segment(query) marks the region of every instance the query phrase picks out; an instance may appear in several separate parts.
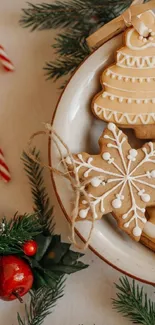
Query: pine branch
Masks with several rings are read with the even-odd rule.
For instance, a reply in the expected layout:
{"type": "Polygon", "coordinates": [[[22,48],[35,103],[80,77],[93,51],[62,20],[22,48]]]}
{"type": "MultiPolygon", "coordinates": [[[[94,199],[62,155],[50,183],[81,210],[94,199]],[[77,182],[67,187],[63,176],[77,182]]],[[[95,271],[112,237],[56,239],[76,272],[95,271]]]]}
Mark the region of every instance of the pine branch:
{"type": "Polygon", "coordinates": [[[21,253],[21,247],[24,242],[31,239],[35,236],[36,236],[42,232],[42,227],[40,221],[35,213],[34,215],[27,214],[20,216],[15,215],[14,218],[9,221],[7,221],[4,217],[1,223],[0,244],[0,255],[2,255],[21,253]]]}
{"type": "Polygon", "coordinates": [[[56,62],[51,62],[47,63],[43,70],[45,70],[48,77],[48,79],[53,78],[55,81],[63,75],[64,76],[73,72],[85,58],[87,56],[91,53],[85,41],[85,37],[81,38],[81,36],[77,30],[73,35],[68,32],[64,34],[59,34],[57,38],[56,37],[56,42],[53,46],[56,50],[56,54],[57,52],[60,56],[60,60],[59,58],[56,62]]]}
{"type": "Polygon", "coordinates": [[[130,0],[124,4],[124,0],[120,0],[118,5],[118,0],[104,0],[72,0],[71,2],[65,1],[58,1],[54,4],[48,4],[44,3],[36,5],[29,3],[27,4],[29,5],[28,9],[23,9],[23,15],[20,21],[21,24],[26,27],[32,27],[32,30],[38,29],[39,30],[54,28],[67,28],[65,27],[74,28],[77,26],[77,22],[84,21],[84,17],[96,14],[96,11],[99,12],[102,17],[106,17],[106,10],[116,7],[121,6],[126,8],[131,2],[130,0]]]}
{"type": "Polygon", "coordinates": [[[120,280],[120,285],[116,284],[116,287],[118,291],[117,296],[117,298],[113,300],[113,305],[115,309],[125,317],[129,318],[133,323],[143,325],[154,325],[155,323],[155,303],[151,301],[143,291],[143,286],[141,289],[138,283],[136,286],[134,279],[131,285],[128,280],[127,277],[122,277],[120,280]]]}
{"type": "MultiPolygon", "coordinates": [[[[23,156],[22,158],[24,165],[24,169],[26,172],[29,179],[29,182],[31,187],[31,191],[34,203],[35,203],[34,211],[40,216],[40,221],[41,223],[46,225],[46,229],[47,233],[53,233],[55,224],[54,225],[53,218],[53,207],[50,207],[50,201],[44,185],[43,175],[43,169],[40,165],[40,164],[35,162],[28,156],[26,152],[23,152],[23,156]]],[[[39,162],[40,160],[40,153],[34,148],[32,152],[32,153],[39,162]]]]}
{"type": "Polygon", "coordinates": [[[54,80],[55,81],[61,77],[69,74],[70,73],[74,72],[74,70],[78,67],[82,60],[83,59],[71,58],[73,57],[68,57],[67,60],[62,58],[58,59],[56,62],[52,62],[46,63],[46,65],[44,68],[45,72],[46,70],[47,78],[49,79],[53,78],[54,80]]]}
{"type": "Polygon", "coordinates": [[[60,55],[57,61],[47,63],[45,67],[48,79],[53,78],[55,81],[65,75],[72,73],[87,56],[90,52],[86,43],[86,38],[92,33],[106,23],[118,15],[130,5],[131,0],[125,2],[122,0],[103,0],[73,0],[65,2],[58,1],[53,4],[43,4],[36,5],[28,3],[28,9],[23,9],[23,16],[19,22],[25,27],[31,27],[31,31],[37,29],[39,30],[55,28],[66,28],[64,34],[61,33],[56,39],[56,43],[52,47],[56,49],[56,53],[60,55]]]}
{"type": "Polygon", "coordinates": [[[64,286],[64,278],[62,278],[56,285],[54,289],[53,289],[46,287],[42,287],[35,291],[31,291],[30,296],[31,294],[31,297],[30,306],[25,305],[25,317],[23,320],[21,317],[19,313],[18,313],[17,317],[19,325],[42,325],[45,319],[48,315],[52,313],[58,299],[59,299],[63,296],[64,286]]]}
{"type": "Polygon", "coordinates": [[[81,60],[90,54],[90,50],[88,47],[88,46],[85,41],[85,37],[81,38],[81,33],[78,32],[80,31],[75,31],[75,33],[74,34],[67,32],[68,33],[59,34],[56,38],[56,43],[52,47],[56,49],[56,53],[60,55],[61,56],[70,56],[72,55],[73,57],[80,58],[81,60]]]}

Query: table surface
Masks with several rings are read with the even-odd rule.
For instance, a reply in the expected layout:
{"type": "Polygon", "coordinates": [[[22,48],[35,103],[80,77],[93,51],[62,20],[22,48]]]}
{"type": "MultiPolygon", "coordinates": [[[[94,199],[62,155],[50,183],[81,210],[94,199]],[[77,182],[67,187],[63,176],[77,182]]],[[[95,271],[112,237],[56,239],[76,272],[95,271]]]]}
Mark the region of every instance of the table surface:
{"type": "MultiPolygon", "coordinates": [[[[54,58],[54,53],[51,45],[57,32],[51,30],[31,33],[28,29],[22,28],[19,23],[22,8],[26,8],[27,5],[25,0],[0,0],[0,41],[7,50],[15,65],[16,69],[15,73],[6,73],[0,66],[0,142],[11,171],[13,181],[9,184],[0,183],[1,193],[1,202],[0,217],[6,216],[10,217],[18,210],[19,213],[32,212],[32,201],[29,184],[20,159],[23,150],[31,134],[43,128],[42,122],[49,122],[60,94],[59,86],[60,82],[54,83],[51,81],[46,81],[43,69],[44,63],[54,58]]],[[[59,325],[121,325],[127,325],[131,323],[118,314],[112,308],[111,300],[116,294],[114,282],[117,282],[121,274],[110,267],[88,250],[83,260],[90,265],[88,269],[72,275],[67,279],[64,297],[59,301],[52,315],[47,318],[44,323],[46,325],[52,324],[59,325]]],[[[55,208],[56,232],[62,234],[62,239],[67,241],[69,234],[69,227],[58,205],[52,186],[49,173],[46,169],[45,174],[45,183],[55,208]]],[[[12,325],[17,324],[16,317],[16,311],[22,311],[22,306],[17,302],[8,303],[0,302],[0,306],[1,324],[12,325]]],[[[47,162],[47,140],[40,138],[37,144],[41,151],[42,158],[47,162]]],[[[145,286],[146,291],[153,297],[153,288],[149,286],[145,286]]],[[[33,4],[38,3],[38,0],[30,0],[33,4]]],[[[47,0],[43,2],[52,2],[47,0]]]]}

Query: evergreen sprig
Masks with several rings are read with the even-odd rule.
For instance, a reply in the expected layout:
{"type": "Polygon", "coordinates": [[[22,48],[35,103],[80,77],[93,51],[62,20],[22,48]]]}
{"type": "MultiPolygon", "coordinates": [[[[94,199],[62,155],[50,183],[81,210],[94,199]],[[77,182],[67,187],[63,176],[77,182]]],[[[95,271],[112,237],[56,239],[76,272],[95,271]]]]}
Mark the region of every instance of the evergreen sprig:
{"type": "MultiPolygon", "coordinates": [[[[47,316],[52,313],[58,299],[60,299],[63,295],[65,280],[65,275],[73,273],[88,267],[89,266],[78,260],[83,256],[83,254],[70,250],[70,244],[61,242],[61,236],[53,234],[54,229],[53,214],[53,210],[50,206],[50,201],[43,182],[43,169],[40,165],[40,153],[34,148],[32,151],[33,157],[39,162],[34,162],[24,151],[22,158],[27,175],[31,186],[31,190],[34,202],[34,216],[40,225],[41,229],[35,223],[30,224],[32,218],[32,214],[30,220],[26,214],[21,224],[21,218],[17,216],[17,221],[14,219],[8,224],[4,218],[2,231],[6,231],[6,242],[7,242],[9,234],[13,234],[13,230],[15,230],[22,233],[24,228],[25,234],[28,229],[30,231],[29,236],[34,235],[33,239],[38,243],[38,250],[34,257],[30,257],[24,255],[24,252],[15,252],[19,255],[27,260],[33,272],[34,278],[33,286],[30,292],[31,299],[29,305],[25,304],[25,316],[23,319],[18,312],[17,317],[18,325],[42,325],[47,316]],[[24,220],[29,220],[28,227],[24,220]]],[[[4,237],[1,233],[0,239],[3,237],[4,242],[4,237]]]]}
{"type": "MultiPolygon", "coordinates": [[[[40,218],[40,222],[45,225],[46,229],[46,231],[50,233],[49,234],[53,233],[55,224],[53,220],[53,207],[50,206],[50,201],[44,185],[43,174],[43,169],[40,165],[40,164],[35,162],[28,156],[26,152],[23,152],[22,159],[22,160],[24,164],[24,170],[25,170],[28,177],[31,188],[32,197],[34,202],[34,210],[40,218]]],[[[34,148],[32,152],[32,153],[39,162],[40,160],[40,153],[34,148]]]]}
{"type": "Polygon", "coordinates": [[[125,317],[129,318],[133,323],[141,325],[154,325],[155,323],[155,303],[151,301],[148,297],[144,292],[143,288],[142,286],[141,288],[139,284],[136,284],[134,280],[130,283],[127,277],[122,277],[119,284],[115,284],[118,291],[117,296],[117,298],[113,300],[113,307],[120,313],[125,317]]]}
{"type": "Polygon", "coordinates": [[[42,232],[42,226],[39,219],[36,214],[36,213],[32,214],[25,214],[21,216],[15,215],[14,218],[9,221],[5,218],[2,219],[0,227],[0,255],[16,254],[21,252],[21,248],[23,243],[26,241],[30,240],[34,237],[38,235],[42,232]]]}
{"type": "Polygon", "coordinates": [[[131,4],[131,0],[124,1],[124,0],[75,0],[69,1],[56,1],[55,3],[49,4],[44,3],[36,5],[29,3],[27,9],[23,9],[23,15],[20,22],[24,27],[30,27],[32,31],[34,30],[55,29],[60,28],[64,30],[55,38],[55,42],[52,46],[59,56],[56,61],[51,61],[46,63],[45,70],[48,78],[52,78],[55,80],[65,75],[72,73],[89,54],[91,52],[86,43],[86,38],[92,33],[106,23],[117,16],[131,4]]]}
{"type": "Polygon", "coordinates": [[[30,293],[31,297],[30,305],[29,306],[25,305],[25,317],[23,320],[21,317],[19,313],[18,313],[17,317],[19,325],[39,325],[43,324],[44,321],[47,316],[52,313],[54,307],[55,307],[57,300],[61,298],[63,296],[64,284],[64,278],[62,278],[56,285],[54,289],[46,287],[42,287],[35,291],[31,291],[30,293]]]}

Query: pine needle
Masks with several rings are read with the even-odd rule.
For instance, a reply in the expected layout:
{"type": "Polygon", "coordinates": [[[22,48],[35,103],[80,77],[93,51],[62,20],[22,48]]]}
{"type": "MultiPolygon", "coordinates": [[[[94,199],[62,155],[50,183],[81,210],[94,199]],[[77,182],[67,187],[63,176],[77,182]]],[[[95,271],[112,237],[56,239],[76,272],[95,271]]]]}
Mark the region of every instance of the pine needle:
{"type": "Polygon", "coordinates": [[[142,288],[133,280],[131,284],[130,283],[127,277],[122,277],[120,280],[120,284],[116,284],[116,287],[118,291],[116,299],[113,299],[113,307],[120,313],[125,317],[129,318],[133,323],[143,325],[154,325],[155,323],[155,303],[150,300],[143,290],[143,286],[142,288]]]}
{"type": "Polygon", "coordinates": [[[5,252],[5,255],[10,254],[14,254],[21,253],[21,249],[22,245],[24,242],[29,240],[36,236],[42,232],[42,226],[39,219],[38,218],[36,213],[32,214],[25,214],[21,216],[15,215],[13,219],[10,220],[12,221],[7,221],[6,218],[3,218],[1,223],[0,240],[0,255],[3,255],[5,252]]]}
{"type": "Polygon", "coordinates": [[[90,52],[85,39],[92,33],[106,23],[120,14],[121,12],[129,7],[131,0],[126,1],[122,0],[72,0],[70,1],[57,1],[51,4],[44,3],[36,5],[29,3],[27,9],[23,9],[23,15],[20,21],[23,27],[30,27],[32,31],[34,30],[55,29],[60,28],[64,31],[55,38],[56,43],[52,45],[58,55],[59,55],[57,60],[48,62],[44,68],[48,79],[52,78],[54,81],[65,75],[70,75],[88,55],[90,52]]]}
{"type": "Polygon", "coordinates": [[[64,278],[61,278],[61,279],[56,285],[54,289],[53,289],[46,287],[42,287],[35,291],[31,291],[30,293],[31,297],[30,305],[29,306],[25,305],[25,317],[26,318],[22,319],[18,312],[17,318],[19,325],[39,325],[43,324],[45,318],[50,314],[51,314],[56,304],[57,300],[61,298],[63,296],[64,286],[64,278]]]}
{"type": "MultiPolygon", "coordinates": [[[[22,160],[24,164],[24,169],[29,179],[29,182],[31,187],[31,191],[33,199],[35,205],[34,207],[34,211],[39,215],[41,223],[46,225],[46,229],[50,234],[54,232],[54,227],[55,225],[53,219],[53,207],[50,206],[50,200],[46,191],[46,189],[44,185],[43,174],[43,169],[40,165],[40,164],[35,162],[28,156],[26,152],[23,152],[22,160]]],[[[40,153],[34,148],[32,152],[35,157],[39,162],[40,160],[40,153]]]]}

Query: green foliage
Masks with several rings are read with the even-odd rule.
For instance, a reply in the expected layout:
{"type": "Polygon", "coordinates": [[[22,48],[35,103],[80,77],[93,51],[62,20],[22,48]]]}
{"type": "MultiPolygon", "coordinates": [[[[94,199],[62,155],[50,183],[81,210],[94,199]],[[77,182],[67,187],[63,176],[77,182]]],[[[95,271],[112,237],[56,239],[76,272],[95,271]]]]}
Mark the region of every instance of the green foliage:
{"type": "Polygon", "coordinates": [[[0,255],[16,254],[22,252],[22,245],[24,242],[33,238],[42,232],[42,226],[39,219],[36,214],[36,213],[32,214],[26,214],[21,216],[15,215],[14,218],[8,221],[4,218],[2,219],[0,227],[1,227],[0,232],[0,255]]]}
{"type": "MultiPolygon", "coordinates": [[[[38,244],[38,250],[35,256],[31,257],[24,255],[24,252],[20,252],[20,256],[26,259],[33,271],[34,279],[33,287],[30,293],[31,299],[29,306],[25,305],[25,317],[23,320],[18,312],[17,318],[19,325],[41,325],[46,317],[52,312],[58,299],[62,298],[65,279],[65,274],[70,274],[88,267],[88,266],[77,260],[84,255],[83,254],[71,251],[70,248],[70,244],[61,242],[61,236],[53,234],[54,226],[52,214],[53,210],[50,206],[50,201],[43,182],[43,169],[39,163],[35,162],[24,152],[22,160],[23,160],[26,172],[28,176],[31,187],[31,190],[35,206],[34,205],[35,217],[39,221],[39,225],[41,225],[41,231],[37,230],[37,226],[33,238],[38,244]]],[[[10,223],[14,229],[15,227],[17,231],[22,230],[20,226],[21,219],[19,223],[12,220],[10,223]]],[[[36,160],[40,160],[39,152],[34,148],[32,152],[36,160]]],[[[5,227],[8,238],[10,228],[5,227]]],[[[31,233],[34,228],[34,224],[31,224],[31,233]]]]}
{"type": "Polygon", "coordinates": [[[63,296],[64,284],[64,279],[61,279],[56,285],[54,289],[53,289],[46,287],[42,287],[37,290],[33,291],[32,290],[30,294],[31,296],[30,306],[25,305],[25,317],[26,318],[22,319],[18,312],[17,318],[19,325],[39,325],[43,324],[44,320],[48,315],[52,313],[54,307],[55,307],[57,300],[61,298],[63,296]]]}
{"type": "MultiPolygon", "coordinates": [[[[33,270],[34,276],[34,288],[37,289],[41,286],[47,285],[49,287],[54,288],[57,282],[61,281],[62,276],[76,272],[89,266],[77,260],[84,254],[77,253],[70,250],[70,244],[61,242],[61,236],[53,234],[54,225],[52,216],[53,208],[50,207],[50,201],[44,185],[43,176],[43,169],[40,165],[40,163],[34,162],[24,151],[22,160],[23,160],[25,169],[31,186],[31,190],[34,202],[35,203],[34,210],[38,217],[42,226],[42,233],[38,234],[33,238],[38,244],[38,249],[37,254],[33,257],[27,257],[24,255],[33,270]]],[[[34,148],[32,152],[36,160],[40,162],[40,155],[38,151],[34,148]]]]}
{"type": "Polygon", "coordinates": [[[54,288],[55,286],[61,279],[65,274],[70,274],[86,268],[89,266],[77,260],[84,255],[83,254],[71,251],[70,248],[70,244],[61,242],[61,238],[59,235],[47,236],[40,234],[34,239],[37,241],[39,249],[36,255],[32,258],[27,258],[30,265],[33,270],[34,276],[34,288],[37,289],[45,284],[49,287],[54,288]]]}
{"type": "Polygon", "coordinates": [[[115,309],[125,317],[129,318],[133,323],[143,325],[154,325],[155,323],[155,303],[151,301],[143,291],[143,286],[142,288],[138,285],[140,284],[135,284],[135,281],[133,280],[131,285],[127,277],[122,277],[120,280],[120,284],[116,284],[116,287],[118,291],[117,296],[117,298],[113,300],[113,305],[115,309]]]}
{"type": "MultiPolygon", "coordinates": [[[[40,164],[35,162],[28,156],[26,152],[23,152],[22,160],[24,164],[24,170],[25,170],[28,177],[31,188],[32,197],[34,202],[34,210],[38,215],[40,218],[40,222],[44,225],[46,229],[46,233],[51,235],[51,232],[52,234],[54,230],[53,211],[53,207],[50,206],[50,201],[44,185],[43,174],[43,169],[40,165],[40,164]]],[[[34,148],[32,152],[32,153],[39,162],[40,160],[40,155],[38,151],[34,148]]]]}
{"type": "Polygon", "coordinates": [[[23,15],[20,22],[24,27],[29,27],[33,30],[55,29],[60,28],[64,30],[56,37],[55,41],[56,43],[52,45],[56,52],[59,56],[57,60],[46,63],[45,70],[47,74],[48,78],[52,78],[55,80],[74,71],[84,59],[89,55],[90,51],[86,43],[86,38],[92,33],[106,23],[117,16],[131,4],[131,0],[126,1],[122,0],[73,0],[69,1],[56,1],[55,3],[49,4],[44,3],[36,5],[28,3],[28,9],[23,9],[23,15]]]}

